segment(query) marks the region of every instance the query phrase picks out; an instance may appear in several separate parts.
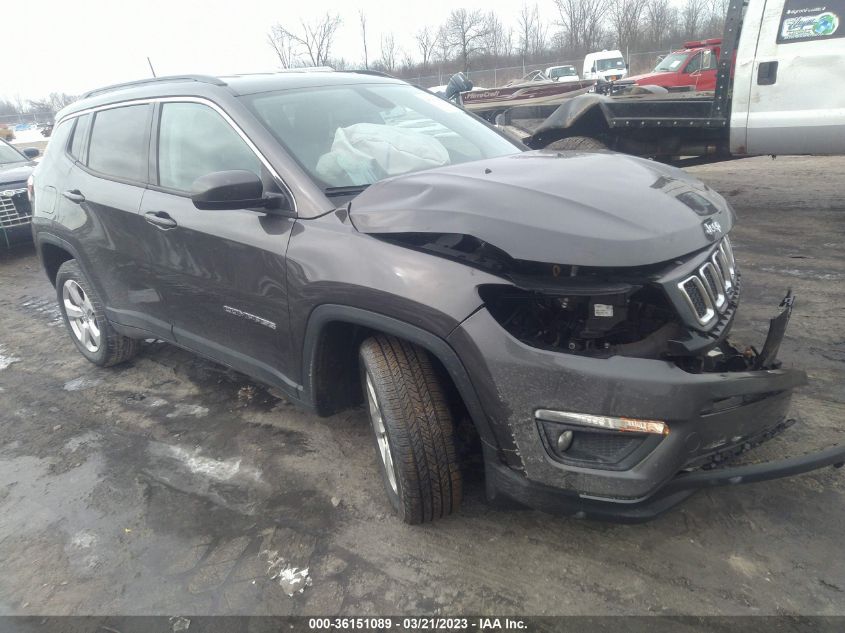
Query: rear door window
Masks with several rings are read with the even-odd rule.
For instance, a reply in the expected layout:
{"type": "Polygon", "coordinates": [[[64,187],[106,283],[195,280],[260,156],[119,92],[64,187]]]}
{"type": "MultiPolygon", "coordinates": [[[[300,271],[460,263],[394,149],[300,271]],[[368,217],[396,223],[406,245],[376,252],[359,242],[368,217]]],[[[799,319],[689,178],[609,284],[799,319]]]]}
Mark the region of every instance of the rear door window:
{"type": "Polygon", "coordinates": [[[193,183],[197,178],[213,172],[233,170],[251,171],[260,177],[262,173],[260,160],[236,131],[223,117],[209,106],[196,103],[163,103],[161,110],[158,145],[158,184],[162,187],[189,193],[193,183]]]}
{"type": "Polygon", "coordinates": [[[123,106],[100,111],[95,113],[88,154],[88,167],[105,175],[137,182],[147,181],[148,165],[148,132],[150,104],[141,105],[123,106]]]}
{"type": "Polygon", "coordinates": [[[84,163],[85,159],[84,153],[85,147],[85,142],[91,119],[91,115],[87,114],[77,118],[69,148],[69,152],[72,157],[77,160],[84,163]]]}

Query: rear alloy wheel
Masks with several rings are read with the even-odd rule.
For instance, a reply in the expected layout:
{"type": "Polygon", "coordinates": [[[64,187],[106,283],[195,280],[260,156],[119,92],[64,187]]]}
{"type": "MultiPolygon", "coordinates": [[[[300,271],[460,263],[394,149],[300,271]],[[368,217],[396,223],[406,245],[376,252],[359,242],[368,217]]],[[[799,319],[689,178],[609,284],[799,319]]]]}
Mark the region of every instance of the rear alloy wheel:
{"type": "Polygon", "coordinates": [[[91,354],[96,354],[100,348],[101,340],[101,331],[97,325],[93,306],[88,296],[77,282],[72,279],[67,279],[62,287],[62,301],[68,324],[74,336],[91,354]]]}
{"type": "Polygon", "coordinates": [[[392,506],[407,524],[418,524],[447,516],[460,507],[462,481],[456,455],[453,421],[442,387],[426,350],[391,336],[379,335],[365,340],[360,349],[361,378],[385,489],[392,506]]]}
{"type": "Polygon", "coordinates": [[[75,260],[69,260],[61,265],[56,276],[56,290],[60,310],[70,335],[78,350],[91,362],[100,366],[111,366],[125,361],[134,356],[138,348],[138,341],[118,334],[108,321],[101,301],[75,260]]]}

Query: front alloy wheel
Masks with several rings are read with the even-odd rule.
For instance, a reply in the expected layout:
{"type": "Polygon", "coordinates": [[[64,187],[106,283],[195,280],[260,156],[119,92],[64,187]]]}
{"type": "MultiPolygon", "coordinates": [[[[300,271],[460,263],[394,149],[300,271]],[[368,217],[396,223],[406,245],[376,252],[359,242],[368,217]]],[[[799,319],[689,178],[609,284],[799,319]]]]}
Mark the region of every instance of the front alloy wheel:
{"type": "Polygon", "coordinates": [[[417,524],[447,516],[458,509],[461,499],[462,481],[455,448],[455,436],[451,412],[439,377],[427,352],[418,346],[391,336],[378,335],[364,341],[360,347],[361,381],[367,402],[382,477],[389,502],[406,523],[417,524]]]}
{"type": "Polygon", "coordinates": [[[371,376],[365,372],[365,378],[369,413],[372,427],[376,437],[377,446],[378,450],[386,476],[388,485],[394,494],[398,494],[398,490],[394,465],[382,414],[380,409],[373,385],[371,376]]]}

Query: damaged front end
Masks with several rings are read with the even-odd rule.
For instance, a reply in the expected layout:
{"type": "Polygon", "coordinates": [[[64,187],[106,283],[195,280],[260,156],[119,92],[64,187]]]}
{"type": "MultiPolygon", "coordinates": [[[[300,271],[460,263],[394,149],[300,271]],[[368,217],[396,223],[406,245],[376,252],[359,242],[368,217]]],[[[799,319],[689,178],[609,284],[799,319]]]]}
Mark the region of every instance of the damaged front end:
{"type": "Polygon", "coordinates": [[[795,299],[788,291],[760,349],[728,339],[740,300],[742,280],[728,235],[735,216],[721,196],[677,170],[615,155],[574,155],[563,159],[528,152],[521,156],[435,170],[375,184],[351,204],[350,217],[356,229],[375,238],[485,271],[476,291],[482,304],[446,338],[465,366],[499,445],[484,445],[488,498],[504,496],[538,508],[578,515],[637,521],[653,517],[701,487],[771,479],[845,462],[845,448],[837,447],[800,458],[750,467],[724,468],[734,457],[776,436],[792,424],[789,414],[792,391],[807,382],[804,371],[782,368],[777,356],[795,299]],[[591,179],[593,173],[611,173],[619,188],[591,179]]]}
{"type": "MultiPolygon", "coordinates": [[[[777,367],[777,340],[770,341],[763,356],[752,346],[735,346],[726,339],[739,303],[741,279],[728,237],[688,257],[646,266],[620,268],[567,265],[516,260],[494,246],[468,235],[408,233],[379,236],[386,240],[470,265],[501,276],[503,284],[485,284],[477,288],[487,310],[508,333],[527,345],[541,349],[596,358],[619,356],[669,360],[689,373],[743,371],[777,367]]],[[[792,304],[791,293],[783,304],[789,308],[775,330],[782,337],[792,304]]]]}
{"type": "Polygon", "coordinates": [[[795,474],[845,461],[845,448],[836,448],[796,459],[750,467],[728,467],[733,459],[782,433],[794,423],[788,416],[792,390],[807,381],[803,371],[782,369],[777,356],[795,300],[788,290],[760,347],[735,343],[728,338],[740,300],[742,280],[728,236],[688,256],[646,266],[619,268],[583,267],[515,260],[498,248],[470,236],[418,233],[381,235],[385,240],[492,272],[503,281],[477,287],[485,308],[468,319],[449,341],[460,351],[469,343],[479,352],[472,367],[485,366],[505,404],[499,411],[491,406],[492,417],[505,419],[519,455],[487,456],[489,497],[504,495],[535,507],[582,516],[635,521],[651,518],[703,487],[756,481],[795,474]],[[519,348],[507,343],[496,331],[520,341],[519,348]]]}

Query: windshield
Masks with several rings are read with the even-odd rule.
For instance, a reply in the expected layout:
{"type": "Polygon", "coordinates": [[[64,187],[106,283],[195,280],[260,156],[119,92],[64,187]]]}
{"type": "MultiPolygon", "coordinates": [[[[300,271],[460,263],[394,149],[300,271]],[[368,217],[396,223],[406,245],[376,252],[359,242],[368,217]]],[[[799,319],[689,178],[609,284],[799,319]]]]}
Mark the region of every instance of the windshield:
{"type": "Polygon", "coordinates": [[[550,75],[551,79],[567,76],[573,76],[577,74],[576,69],[572,66],[565,66],[561,67],[552,68],[550,75]]]}
{"type": "Polygon", "coordinates": [[[425,169],[517,153],[521,151],[518,147],[457,107],[425,91],[406,85],[359,85],[293,90],[245,96],[243,100],[273,135],[328,193],[337,188],[365,186],[384,178],[425,169]]]}
{"type": "Polygon", "coordinates": [[[4,164],[20,162],[27,162],[30,160],[17,151],[17,150],[3,142],[0,142],[0,164],[4,164]]]}
{"type": "Polygon", "coordinates": [[[624,60],[620,57],[616,58],[602,59],[596,61],[596,68],[599,72],[611,70],[621,70],[625,68],[624,60]]]}
{"type": "Polygon", "coordinates": [[[668,54],[664,59],[660,61],[654,69],[654,72],[673,72],[677,71],[686,59],[688,54],[684,52],[668,54]]]}

